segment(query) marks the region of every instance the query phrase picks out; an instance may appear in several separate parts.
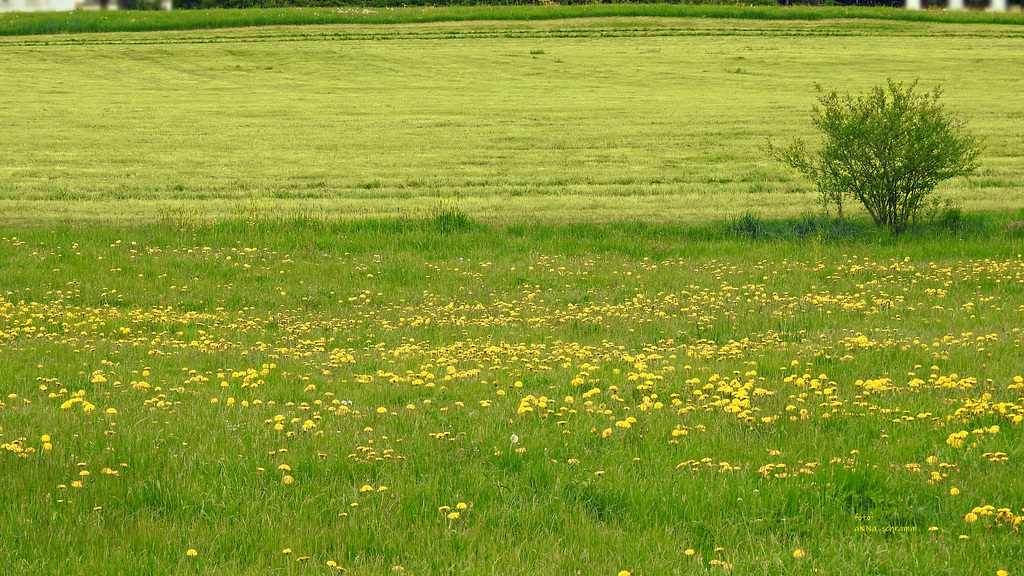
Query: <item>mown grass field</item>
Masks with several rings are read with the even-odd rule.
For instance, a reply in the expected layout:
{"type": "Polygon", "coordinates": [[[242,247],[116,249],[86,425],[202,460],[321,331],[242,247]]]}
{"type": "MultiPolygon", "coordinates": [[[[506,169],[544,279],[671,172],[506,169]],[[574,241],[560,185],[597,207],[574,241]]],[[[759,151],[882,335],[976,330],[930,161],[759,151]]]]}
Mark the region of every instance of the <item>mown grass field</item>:
{"type": "Polygon", "coordinates": [[[7,37],[2,45],[0,163],[0,560],[4,575],[493,574],[1019,574],[1022,546],[1024,245],[1002,225],[1021,218],[1024,140],[1019,105],[1022,33],[1012,26],[892,22],[620,19],[422,24],[7,37]],[[990,142],[978,174],[939,190],[966,210],[962,219],[924,218],[902,237],[872,232],[859,215],[845,227],[814,217],[814,193],[761,153],[764,140],[806,136],[813,81],[858,92],[888,76],[946,86],[945,101],[990,142]]]}
{"type": "Polygon", "coordinates": [[[201,31],[11,37],[0,39],[6,62],[0,73],[5,120],[0,134],[0,204],[6,221],[69,217],[155,219],[165,208],[186,205],[206,215],[229,215],[255,198],[343,216],[383,216],[432,205],[440,198],[458,197],[473,216],[491,221],[602,221],[630,218],[652,221],[703,221],[709,213],[726,218],[749,212],[793,217],[812,208],[814,193],[783,167],[767,159],[763,149],[769,138],[811,137],[808,119],[815,81],[839,90],[861,91],[890,77],[944,86],[947,106],[971,118],[970,126],[989,142],[978,176],[944,185],[942,194],[973,210],[1014,210],[1022,207],[1024,134],[1019,98],[1024,82],[1024,26],[873,21],[777,22],[707,19],[608,18],[553,21],[279,27],[201,31]]]}

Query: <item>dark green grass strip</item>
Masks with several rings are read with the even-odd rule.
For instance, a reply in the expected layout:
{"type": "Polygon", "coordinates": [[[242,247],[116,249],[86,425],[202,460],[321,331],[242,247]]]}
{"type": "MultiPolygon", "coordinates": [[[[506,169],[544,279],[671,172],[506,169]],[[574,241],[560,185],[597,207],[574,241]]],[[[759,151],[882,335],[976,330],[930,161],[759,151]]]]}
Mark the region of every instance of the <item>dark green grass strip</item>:
{"type": "Polygon", "coordinates": [[[160,228],[198,231],[231,237],[242,235],[279,234],[283,230],[293,230],[300,245],[310,237],[325,238],[358,235],[421,238],[436,236],[466,240],[483,245],[499,245],[518,239],[546,250],[558,250],[559,242],[585,245],[585,251],[635,253],[642,256],[659,246],[675,246],[682,242],[711,242],[734,241],[917,246],[926,249],[942,242],[990,244],[1004,242],[1017,247],[1024,236],[1024,228],[1013,224],[1024,221],[1024,211],[986,212],[967,212],[953,208],[922,216],[909,224],[904,234],[896,235],[877,227],[868,219],[860,217],[841,221],[818,214],[807,213],[795,218],[765,218],[751,213],[739,218],[698,223],[625,221],[602,223],[551,224],[547,223],[518,223],[499,225],[475,221],[455,204],[440,204],[421,217],[341,219],[321,218],[314,215],[285,213],[207,221],[170,211],[160,218],[160,228]]]}
{"type": "Polygon", "coordinates": [[[16,13],[0,14],[0,36],[205,29],[283,25],[338,24],[392,24],[426,22],[487,20],[534,20],[603,17],[657,17],[780,20],[866,19],[916,21],[921,22],[981,23],[1024,26],[1024,15],[1017,13],[922,11],[868,7],[838,7],[664,4],[590,4],[559,6],[469,6],[385,8],[348,7],[182,10],[167,12],[145,11],[84,11],[49,13],[16,13]]]}

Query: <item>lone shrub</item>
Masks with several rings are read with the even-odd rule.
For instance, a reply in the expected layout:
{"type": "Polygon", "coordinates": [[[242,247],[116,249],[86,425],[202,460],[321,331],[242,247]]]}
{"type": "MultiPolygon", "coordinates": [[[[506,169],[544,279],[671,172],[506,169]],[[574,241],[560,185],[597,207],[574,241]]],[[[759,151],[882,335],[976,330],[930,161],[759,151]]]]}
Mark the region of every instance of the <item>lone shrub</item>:
{"type": "Polygon", "coordinates": [[[958,176],[966,176],[979,166],[977,160],[984,147],[984,143],[966,130],[964,120],[945,110],[938,102],[942,90],[938,88],[926,93],[915,92],[916,81],[907,86],[889,79],[887,86],[878,86],[859,96],[826,93],[818,85],[819,105],[812,108],[812,124],[825,135],[824,147],[811,153],[804,142],[798,139],[785,148],[774,148],[769,143],[769,154],[798,171],[816,185],[826,208],[834,203],[841,220],[844,197],[850,196],[861,202],[878,227],[885,227],[895,234],[903,232],[927,195],[931,193],[939,182],[958,176]]]}

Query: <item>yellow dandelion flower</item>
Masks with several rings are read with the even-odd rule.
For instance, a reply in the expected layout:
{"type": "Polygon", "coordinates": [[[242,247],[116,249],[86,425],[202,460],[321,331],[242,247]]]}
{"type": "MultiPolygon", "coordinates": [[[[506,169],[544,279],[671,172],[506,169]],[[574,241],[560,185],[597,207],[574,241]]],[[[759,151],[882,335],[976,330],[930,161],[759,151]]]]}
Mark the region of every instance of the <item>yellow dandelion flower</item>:
{"type": "Polygon", "coordinates": [[[359,490],[360,493],[373,492],[374,490],[373,486],[367,485],[363,485],[359,490]]]}
{"type": "Polygon", "coordinates": [[[282,482],[287,485],[291,484],[295,481],[293,477],[289,475],[285,475],[282,479],[282,482]]]}
{"type": "Polygon", "coordinates": [[[693,549],[686,549],[684,552],[684,554],[688,556],[692,556],[695,554],[695,550],[693,549]]]}
{"type": "Polygon", "coordinates": [[[997,576],[1009,576],[1009,574],[1006,570],[1000,569],[1001,570],[997,570],[996,575],[997,576]]]}
{"type": "Polygon", "coordinates": [[[451,512],[446,516],[448,520],[455,520],[459,518],[461,513],[457,512],[451,512]]]}
{"type": "Polygon", "coordinates": [[[796,558],[801,558],[805,556],[805,552],[801,549],[797,548],[793,553],[793,557],[796,558]]]}
{"type": "Polygon", "coordinates": [[[286,548],[282,550],[282,554],[286,555],[292,553],[292,551],[290,548],[286,548]]]}
{"type": "Polygon", "coordinates": [[[964,517],[964,520],[969,523],[972,523],[978,520],[978,515],[973,512],[969,512],[971,513],[967,513],[964,517]]]}
{"type": "Polygon", "coordinates": [[[379,414],[384,414],[388,412],[388,409],[385,407],[378,407],[375,411],[379,414]]]}
{"type": "Polygon", "coordinates": [[[950,496],[955,496],[960,494],[960,490],[959,489],[955,487],[951,487],[949,491],[950,496]]]}
{"type": "Polygon", "coordinates": [[[282,463],[283,464],[279,465],[278,470],[282,471],[286,471],[286,472],[291,470],[290,466],[282,463]]]}
{"type": "Polygon", "coordinates": [[[469,507],[468,506],[465,502],[458,502],[455,507],[459,510],[465,510],[469,507]]]}
{"type": "Polygon", "coordinates": [[[117,410],[115,408],[111,407],[106,410],[106,413],[111,415],[115,415],[117,414],[117,410]]]}
{"type": "Polygon", "coordinates": [[[626,570],[621,570],[623,571],[618,572],[617,576],[630,576],[630,572],[626,570]]]}
{"type": "Polygon", "coordinates": [[[196,549],[188,549],[186,552],[186,556],[191,557],[195,557],[199,554],[198,553],[196,549]]]}
{"type": "Polygon", "coordinates": [[[47,434],[45,434],[41,436],[40,441],[45,442],[50,442],[51,439],[49,435],[47,434]]]}

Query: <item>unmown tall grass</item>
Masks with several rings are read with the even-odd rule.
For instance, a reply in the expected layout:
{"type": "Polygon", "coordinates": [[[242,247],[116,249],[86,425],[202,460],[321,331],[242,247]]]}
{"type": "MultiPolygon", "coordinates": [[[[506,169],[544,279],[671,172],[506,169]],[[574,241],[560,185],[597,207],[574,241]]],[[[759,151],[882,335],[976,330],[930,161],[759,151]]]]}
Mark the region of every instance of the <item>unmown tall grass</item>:
{"type": "MultiPolygon", "coordinates": [[[[996,572],[1021,561],[1018,534],[989,515],[964,521],[973,508],[988,504],[1022,514],[1020,426],[1013,420],[1024,408],[1014,377],[1020,375],[1021,239],[990,230],[981,236],[951,234],[940,222],[924,224],[920,235],[818,237],[793,233],[757,240],[736,237],[734,224],[539,224],[440,226],[437,215],[458,213],[457,204],[398,220],[329,220],[286,213],[255,203],[216,223],[170,212],[158,226],[22,227],[0,231],[0,378],[0,442],[0,554],[10,574],[188,574],[333,573],[332,562],[355,574],[524,574],[557,571],[584,573],[797,573],[904,570],[919,573],[996,572]],[[962,429],[972,437],[956,448],[946,438],[962,429]],[[737,412],[746,400],[756,411],[751,422],[737,412]],[[749,399],[727,392],[750,381],[749,399]]],[[[787,222],[760,220],[765,229],[806,226],[810,218],[787,222]]]]}

